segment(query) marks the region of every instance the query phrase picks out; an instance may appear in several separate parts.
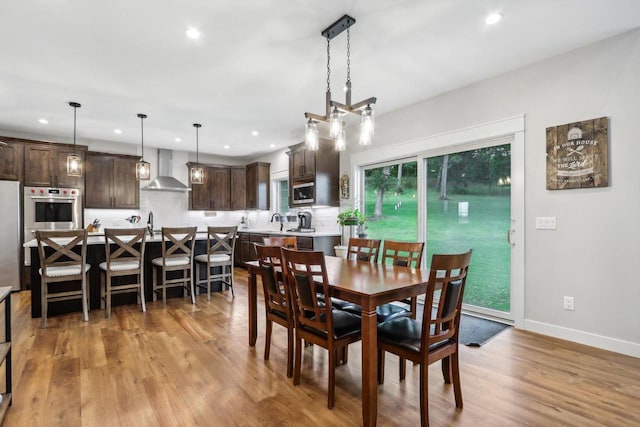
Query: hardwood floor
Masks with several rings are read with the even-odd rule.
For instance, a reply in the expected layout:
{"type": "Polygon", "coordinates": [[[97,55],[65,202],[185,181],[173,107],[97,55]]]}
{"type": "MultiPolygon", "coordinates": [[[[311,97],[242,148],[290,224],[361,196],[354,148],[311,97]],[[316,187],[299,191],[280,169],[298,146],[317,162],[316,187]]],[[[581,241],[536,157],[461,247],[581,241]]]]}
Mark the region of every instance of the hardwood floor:
{"type": "MultiPolygon", "coordinates": [[[[9,409],[3,426],[223,426],[306,425],[356,426],[361,424],[360,380],[360,345],[351,346],[349,364],[336,369],[336,408],[326,409],[327,371],[327,351],[310,347],[305,349],[301,386],[294,387],[286,375],[286,329],[274,326],[270,361],[264,361],[264,304],[259,300],[259,335],[256,348],[248,347],[246,272],[236,268],[235,300],[227,292],[213,295],[210,303],[202,294],[194,307],[188,298],[171,298],[163,310],[161,301],[147,304],[148,313],[141,313],[138,305],[114,307],[111,319],[105,319],[103,310],[93,310],[88,323],[81,321],[81,313],[50,317],[48,329],[39,329],[39,319],[30,319],[29,292],[13,293],[13,406],[9,409]]],[[[480,348],[462,347],[460,356],[464,409],[456,410],[452,387],[443,383],[439,364],[431,366],[429,390],[431,426],[598,425],[617,426],[640,425],[640,360],[535,334],[509,329],[480,348]]],[[[397,358],[387,354],[386,378],[378,397],[378,426],[419,426],[418,369],[408,365],[407,380],[399,384],[397,358]]]]}

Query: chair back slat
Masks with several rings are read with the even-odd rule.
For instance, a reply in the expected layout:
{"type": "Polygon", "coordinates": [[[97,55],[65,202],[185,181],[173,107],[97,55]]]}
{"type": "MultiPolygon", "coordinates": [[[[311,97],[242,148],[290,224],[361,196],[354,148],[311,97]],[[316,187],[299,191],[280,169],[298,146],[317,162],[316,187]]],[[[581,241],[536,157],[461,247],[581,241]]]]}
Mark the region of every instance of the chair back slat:
{"type": "Polygon", "coordinates": [[[282,248],[284,273],[288,281],[291,295],[296,327],[307,326],[323,332],[333,331],[333,320],[331,310],[331,304],[320,304],[316,292],[318,288],[322,289],[326,302],[330,299],[329,286],[324,256],[322,251],[299,251],[282,248]]]}
{"type": "Polygon", "coordinates": [[[188,257],[192,259],[196,232],[198,228],[194,227],[162,227],[162,257],[165,262],[168,258],[177,257],[188,257]]]}
{"type": "Polygon", "coordinates": [[[356,238],[350,237],[348,244],[348,248],[347,259],[354,259],[358,261],[370,262],[374,264],[378,262],[379,253],[381,242],[379,239],[374,239],[356,238]]]}
{"type": "Polygon", "coordinates": [[[271,236],[269,237],[264,237],[263,240],[264,245],[269,246],[273,246],[284,247],[288,249],[293,249],[298,250],[297,243],[297,237],[293,236],[271,236]]]}
{"type": "Polygon", "coordinates": [[[82,267],[86,259],[86,243],[88,232],[83,229],[77,229],[73,230],[40,230],[36,231],[36,237],[38,244],[38,251],[41,262],[42,273],[45,277],[47,269],[51,267],[62,267],[77,266],[82,267]]]}
{"type": "Polygon", "coordinates": [[[255,244],[256,251],[261,268],[265,302],[267,310],[276,310],[289,316],[291,312],[291,304],[288,302],[290,298],[288,286],[286,282],[285,277],[282,273],[282,255],[280,247],[255,244]]]}
{"type": "Polygon", "coordinates": [[[381,263],[414,268],[420,268],[424,249],[424,242],[405,242],[389,240],[385,240],[381,263]]]}
{"type": "Polygon", "coordinates": [[[146,229],[142,228],[116,229],[107,228],[104,230],[105,236],[105,250],[107,266],[110,270],[111,263],[115,262],[130,261],[136,261],[140,262],[144,258],[144,254],[146,241],[146,229]]]}
{"type": "Polygon", "coordinates": [[[429,338],[422,340],[422,351],[427,354],[429,345],[448,339],[453,342],[457,342],[459,330],[459,325],[462,303],[472,251],[467,252],[458,254],[436,254],[432,255],[428,286],[426,294],[422,331],[423,336],[429,338]],[[438,301],[434,305],[436,288],[441,289],[438,301]],[[430,311],[428,307],[433,307],[430,311]]]}
{"type": "Polygon", "coordinates": [[[207,231],[208,235],[207,240],[207,251],[209,255],[215,254],[220,255],[227,255],[232,256],[234,252],[235,244],[237,236],[237,226],[232,226],[230,227],[208,227],[207,231]]]}

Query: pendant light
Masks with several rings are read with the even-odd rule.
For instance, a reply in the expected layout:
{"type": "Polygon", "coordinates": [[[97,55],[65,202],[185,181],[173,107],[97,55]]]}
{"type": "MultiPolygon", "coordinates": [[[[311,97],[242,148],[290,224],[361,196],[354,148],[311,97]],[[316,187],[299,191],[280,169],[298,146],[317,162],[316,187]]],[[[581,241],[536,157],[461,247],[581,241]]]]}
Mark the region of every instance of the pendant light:
{"type": "Polygon", "coordinates": [[[143,122],[147,115],[143,114],[137,114],[137,117],[141,119],[141,157],[136,166],[136,178],[139,180],[150,180],[150,164],[144,160],[144,133],[143,122]]]}
{"type": "Polygon", "coordinates": [[[196,123],[192,124],[196,129],[196,165],[190,168],[190,178],[191,184],[204,184],[204,172],[203,168],[199,164],[199,129],[203,125],[196,123]]]}
{"type": "Polygon", "coordinates": [[[81,108],[81,104],[74,102],[69,102],[69,105],[74,108],[74,114],[73,147],[73,153],[67,156],[67,176],[80,177],[82,176],[82,160],[80,156],[76,153],[76,114],[77,108],[81,108]]]}
{"type": "Polygon", "coordinates": [[[374,130],[374,118],[372,104],[376,103],[376,97],[371,97],[359,102],[353,103],[351,98],[352,90],[352,85],[350,73],[350,40],[350,27],[355,24],[356,20],[346,14],[320,33],[327,41],[327,82],[325,114],[321,115],[306,112],[305,116],[308,120],[306,125],[305,138],[308,149],[318,148],[315,142],[317,138],[317,131],[316,122],[324,122],[329,124],[329,136],[335,140],[335,150],[342,151],[346,149],[345,125],[342,118],[349,113],[361,115],[359,143],[364,146],[370,145],[374,130]],[[330,66],[330,40],[346,30],[347,34],[347,78],[345,86],[345,104],[331,99],[330,78],[331,73],[330,66]]]}

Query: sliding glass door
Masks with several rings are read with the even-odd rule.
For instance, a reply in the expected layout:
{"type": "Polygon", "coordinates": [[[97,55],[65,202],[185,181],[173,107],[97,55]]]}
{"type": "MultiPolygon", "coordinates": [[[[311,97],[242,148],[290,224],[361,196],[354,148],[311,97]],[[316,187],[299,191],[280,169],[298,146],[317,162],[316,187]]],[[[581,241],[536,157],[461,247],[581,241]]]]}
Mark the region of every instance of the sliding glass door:
{"type": "Polygon", "coordinates": [[[511,295],[511,247],[506,238],[511,226],[511,143],[478,148],[467,151],[455,151],[425,159],[426,191],[426,234],[427,262],[433,254],[462,252],[472,248],[473,254],[464,297],[465,309],[502,318],[509,319],[511,295]]]}

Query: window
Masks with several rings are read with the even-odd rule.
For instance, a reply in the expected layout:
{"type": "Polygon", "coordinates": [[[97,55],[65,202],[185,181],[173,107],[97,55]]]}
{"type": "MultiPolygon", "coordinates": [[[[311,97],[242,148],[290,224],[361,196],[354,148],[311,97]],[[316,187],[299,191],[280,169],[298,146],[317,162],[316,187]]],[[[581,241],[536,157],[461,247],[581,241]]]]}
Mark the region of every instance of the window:
{"type": "Polygon", "coordinates": [[[273,192],[274,198],[273,202],[274,212],[278,212],[283,214],[289,211],[289,186],[288,179],[277,179],[273,181],[273,192]]]}

